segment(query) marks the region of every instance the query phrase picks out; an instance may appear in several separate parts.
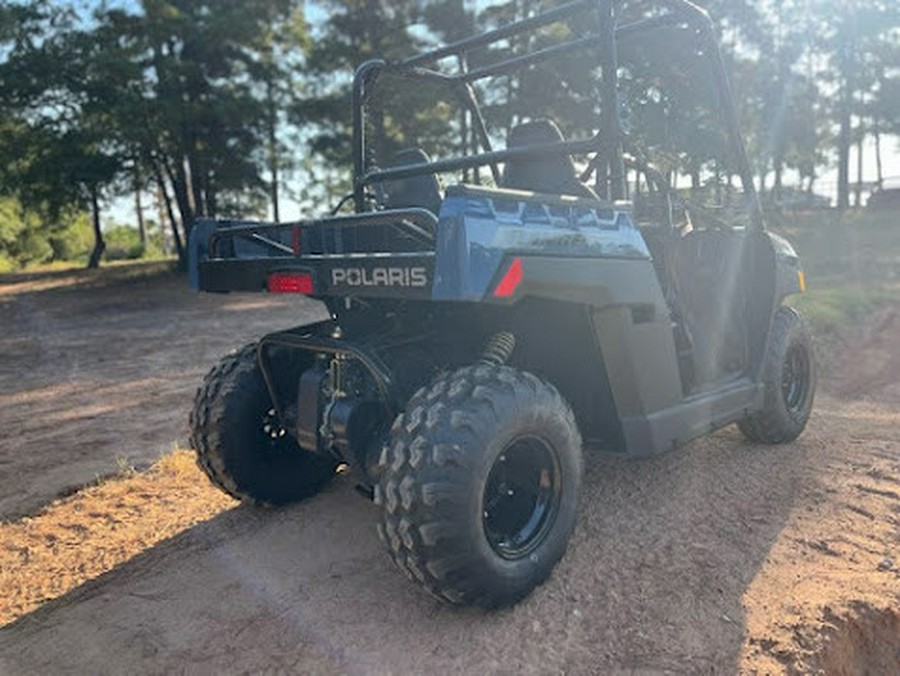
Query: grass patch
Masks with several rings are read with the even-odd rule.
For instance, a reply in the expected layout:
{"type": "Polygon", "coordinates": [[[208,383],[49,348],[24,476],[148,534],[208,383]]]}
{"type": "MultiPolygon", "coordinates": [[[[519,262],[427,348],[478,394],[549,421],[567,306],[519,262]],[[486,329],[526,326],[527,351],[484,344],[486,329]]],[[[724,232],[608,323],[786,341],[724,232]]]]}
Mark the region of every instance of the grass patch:
{"type": "Polygon", "coordinates": [[[898,300],[897,290],[848,285],[822,289],[816,289],[789,299],[789,303],[801,311],[817,335],[837,335],[867,319],[880,310],[898,300]]]}
{"type": "Polygon", "coordinates": [[[781,215],[772,225],[772,229],[788,238],[800,256],[808,284],[808,293],[791,297],[788,302],[803,313],[818,338],[836,343],[855,328],[868,324],[875,315],[890,305],[900,303],[900,218],[897,214],[872,212],[861,210],[848,212],[842,215],[833,210],[781,215]]]}
{"type": "Polygon", "coordinates": [[[0,525],[0,627],[31,612],[45,602],[61,596],[86,582],[112,570],[138,555],[235,506],[237,502],[211,485],[196,464],[193,451],[177,450],[164,456],[145,472],[134,472],[126,462],[120,463],[120,473],[48,505],[38,514],[0,525]]]}
{"type": "Polygon", "coordinates": [[[815,212],[781,219],[772,229],[787,238],[794,246],[801,258],[811,290],[841,286],[858,287],[881,287],[900,284],[900,217],[894,214],[848,213],[842,219],[834,212],[815,212]]]}

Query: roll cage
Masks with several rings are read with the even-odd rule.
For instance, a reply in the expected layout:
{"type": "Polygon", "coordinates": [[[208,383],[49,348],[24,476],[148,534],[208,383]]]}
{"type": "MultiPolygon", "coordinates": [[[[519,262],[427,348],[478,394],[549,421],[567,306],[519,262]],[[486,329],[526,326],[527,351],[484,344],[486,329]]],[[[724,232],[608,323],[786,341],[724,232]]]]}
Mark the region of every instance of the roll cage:
{"type": "Polygon", "coordinates": [[[594,153],[583,178],[596,171],[596,191],[602,199],[619,200],[627,198],[624,153],[626,149],[649,174],[650,168],[624,132],[618,114],[618,62],[619,44],[667,27],[681,27],[693,30],[699,42],[698,49],[710,62],[720,112],[747,203],[751,227],[764,229],[763,219],[740,129],[725,65],[716,37],[714,26],[707,12],[688,0],[651,0],[643,5],[652,16],[623,23],[617,21],[619,0],[574,0],[542,13],[438,48],[397,62],[370,60],[357,67],[352,86],[353,131],[352,144],[353,174],[353,202],[357,214],[373,210],[367,196],[367,188],[385,182],[438,173],[489,167],[495,183],[500,184],[500,163],[526,156],[538,156],[549,152],[573,154],[594,153]],[[601,70],[599,131],[589,139],[535,144],[501,150],[494,150],[472,83],[483,79],[513,73],[560,55],[595,48],[601,70]],[[372,106],[371,95],[378,80],[389,73],[446,87],[470,116],[479,153],[390,168],[370,167],[366,128],[367,114],[372,106]],[[593,14],[592,26],[585,34],[530,52],[513,56],[485,66],[468,69],[467,53],[575,16],[593,14]],[[455,56],[456,73],[448,73],[435,69],[436,64],[455,56]]]}

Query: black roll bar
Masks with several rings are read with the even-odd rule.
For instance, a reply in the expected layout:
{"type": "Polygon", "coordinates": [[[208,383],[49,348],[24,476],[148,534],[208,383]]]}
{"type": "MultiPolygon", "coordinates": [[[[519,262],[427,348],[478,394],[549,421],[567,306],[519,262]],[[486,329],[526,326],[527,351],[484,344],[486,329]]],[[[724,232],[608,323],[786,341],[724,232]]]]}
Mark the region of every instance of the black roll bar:
{"type": "Polygon", "coordinates": [[[537,15],[473,37],[463,39],[396,63],[374,60],[364,63],[356,71],[352,88],[353,129],[354,203],[357,212],[366,212],[365,185],[375,182],[490,165],[495,181],[500,181],[498,163],[512,158],[551,151],[572,153],[585,152],[606,153],[602,162],[596,162],[598,191],[603,198],[620,199],[625,197],[625,174],[623,158],[623,135],[618,114],[618,43],[659,28],[684,25],[698,32],[703,52],[710,57],[720,104],[718,108],[730,139],[743,189],[749,204],[753,227],[764,228],[762,214],[738,120],[726,67],[711,18],[707,12],[689,0],[655,0],[668,13],[617,25],[615,13],[616,0],[575,0],[537,15]],[[600,86],[603,105],[598,135],[589,140],[537,145],[500,151],[492,151],[483,117],[471,86],[472,82],[517,70],[566,52],[598,46],[602,78],[600,86]],[[382,170],[366,171],[365,107],[369,90],[380,75],[387,72],[433,81],[449,87],[472,116],[479,141],[485,152],[468,156],[382,170]],[[542,26],[549,25],[589,9],[595,10],[598,27],[588,35],[472,70],[465,70],[465,58],[458,58],[462,71],[454,76],[423,67],[450,56],[464,57],[466,52],[542,26]]]}
{"type": "Polygon", "coordinates": [[[587,140],[537,144],[497,151],[412,165],[405,165],[366,173],[363,177],[365,183],[396,180],[426,173],[439,173],[466,169],[504,161],[515,158],[538,155],[549,152],[559,152],[574,154],[596,151],[600,149],[601,140],[596,136],[587,140]]]}
{"type": "Polygon", "coordinates": [[[554,23],[562,19],[594,7],[598,0],[575,0],[536,15],[478,35],[462,39],[439,48],[407,59],[400,63],[404,66],[416,66],[429,63],[479,47],[494,43],[511,36],[536,28],[554,23]]]}

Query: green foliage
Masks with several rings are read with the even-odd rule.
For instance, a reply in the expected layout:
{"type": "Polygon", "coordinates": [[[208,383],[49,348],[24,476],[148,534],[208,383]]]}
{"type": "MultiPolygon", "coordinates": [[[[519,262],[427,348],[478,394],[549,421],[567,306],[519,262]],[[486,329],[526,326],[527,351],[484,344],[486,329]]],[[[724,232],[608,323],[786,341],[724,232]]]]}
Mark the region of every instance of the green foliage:
{"type": "MultiPolygon", "coordinates": [[[[291,166],[278,130],[299,90],[294,74],[309,44],[301,0],[264,0],[250,4],[236,0],[145,0],[124,10],[96,2],[89,18],[64,4],[41,0],[0,0],[0,188],[52,222],[66,209],[90,207],[98,212],[106,198],[152,186],[167,194],[181,220],[178,241],[185,241],[195,216],[239,217],[258,213],[269,192],[265,171],[275,184],[278,170],[291,166]]],[[[97,252],[102,243],[97,232],[97,252]]]]}
{"type": "Polygon", "coordinates": [[[804,294],[792,297],[789,302],[803,313],[816,333],[820,335],[835,334],[850,328],[862,320],[871,317],[872,313],[896,301],[896,291],[859,286],[840,286],[834,288],[814,289],[804,294]]]}
{"type": "Polygon", "coordinates": [[[144,251],[137,229],[123,225],[115,225],[105,231],[104,236],[107,245],[105,255],[106,260],[133,260],[143,257],[144,251]]]}
{"type": "Polygon", "coordinates": [[[53,251],[52,260],[57,261],[86,261],[93,247],[94,242],[90,214],[82,211],[68,218],[66,227],[56,232],[48,238],[53,251]]]}
{"type": "MultiPolygon", "coordinates": [[[[408,0],[383,5],[363,0],[325,0],[320,6],[329,13],[321,35],[316,39],[308,56],[306,84],[310,95],[297,103],[290,111],[292,122],[305,129],[311,151],[328,163],[349,166],[351,130],[350,92],[353,70],[358,65],[372,58],[397,59],[412,55],[417,44],[407,27],[417,22],[416,3],[408,0]]],[[[380,137],[376,143],[384,156],[377,159],[382,163],[391,156],[390,149],[403,144],[403,137],[409,135],[409,117],[405,114],[384,121],[386,126],[373,131],[380,137]]],[[[377,95],[390,99],[391,90],[381,89],[377,95]]],[[[414,103],[409,112],[417,110],[414,103]]]]}
{"type": "Polygon", "coordinates": [[[819,337],[828,337],[839,336],[871,319],[873,313],[897,302],[900,276],[900,234],[894,214],[863,212],[851,215],[839,215],[833,211],[818,215],[808,214],[786,220],[780,229],[795,245],[806,270],[807,292],[790,298],[789,302],[803,312],[819,337]]]}
{"type": "Polygon", "coordinates": [[[6,271],[43,262],[85,260],[93,244],[90,220],[86,213],[69,211],[59,214],[55,221],[49,222],[39,213],[25,209],[15,198],[0,198],[0,269],[6,271]]]}
{"type": "Polygon", "coordinates": [[[26,212],[15,199],[6,198],[0,200],[0,269],[6,271],[34,262],[42,262],[49,259],[53,253],[48,241],[41,235],[35,216],[26,212]]]}
{"type": "Polygon", "coordinates": [[[276,127],[280,118],[279,110],[288,107],[296,94],[291,72],[308,44],[301,3],[291,0],[270,0],[248,3],[232,0],[213,2],[144,0],[142,16],[112,10],[102,15],[103,27],[124,44],[135,71],[124,89],[124,103],[132,113],[122,128],[123,136],[151,168],[146,174],[166,176],[187,232],[194,216],[243,216],[258,210],[259,200],[266,197],[265,167],[273,163],[272,153],[281,153],[276,127]]]}

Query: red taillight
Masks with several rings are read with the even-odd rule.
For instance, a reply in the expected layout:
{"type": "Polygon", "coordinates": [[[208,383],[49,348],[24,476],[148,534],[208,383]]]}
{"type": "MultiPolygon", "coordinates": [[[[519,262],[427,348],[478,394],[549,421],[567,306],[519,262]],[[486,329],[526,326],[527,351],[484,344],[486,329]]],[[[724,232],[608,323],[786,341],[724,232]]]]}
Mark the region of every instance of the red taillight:
{"type": "Polygon", "coordinates": [[[494,296],[500,298],[505,298],[512,297],[522,280],[523,276],[522,261],[517,256],[512,262],[504,275],[494,290],[494,296]]]}
{"type": "Polygon", "coordinates": [[[267,287],[269,292],[274,293],[286,293],[313,294],[313,281],[310,273],[300,272],[279,272],[271,274],[268,278],[267,287]]]}

